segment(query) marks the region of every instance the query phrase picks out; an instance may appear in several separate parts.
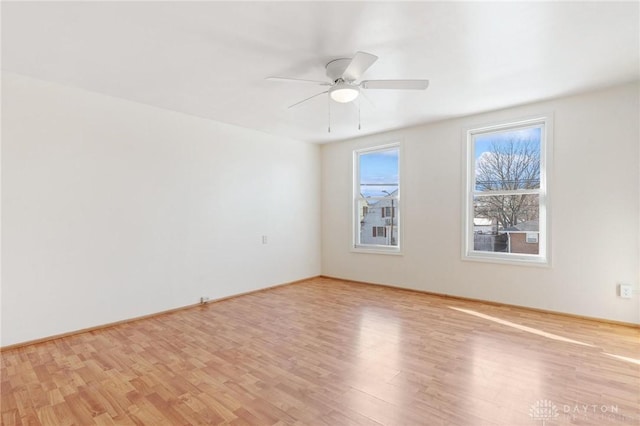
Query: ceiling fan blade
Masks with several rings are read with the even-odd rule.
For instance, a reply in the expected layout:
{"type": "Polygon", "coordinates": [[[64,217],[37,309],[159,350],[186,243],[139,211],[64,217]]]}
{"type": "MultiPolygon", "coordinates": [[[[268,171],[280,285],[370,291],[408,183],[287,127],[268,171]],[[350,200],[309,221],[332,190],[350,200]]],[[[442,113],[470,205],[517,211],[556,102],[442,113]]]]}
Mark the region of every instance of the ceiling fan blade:
{"type": "Polygon", "coordinates": [[[303,79],[292,78],[282,77],[268,77],[264,80],[275,81],[287,82],[300,83],[312,83],[320,85],[331,85],[331,83],[324,81],[311,80],[303,79]]]}
{"type": "Polygon", "coordinates": [[[364,89],[384,89],[407,90],[425,90],[429,84],[429,80],[368,80],[366,81],[362,81],[359,86],[364,89]]]}
{"type": "Polygon", "coordinates": [[[371,65],[377,61],[378,57],[374,55],[364,52],[357,52],[354,56],[349,64],[345,70],[342,77],[346,81],[353,81],[358,80],[361,76],[371,65]]]}
{"type": "Polygon", "coordinates": [[[328,93],[328,91],[324,91],[324,92],[319,93],[302,100],[289,106],[288,108],[291,108],[296,106],[311,99],[326,93],[328,93]]]}

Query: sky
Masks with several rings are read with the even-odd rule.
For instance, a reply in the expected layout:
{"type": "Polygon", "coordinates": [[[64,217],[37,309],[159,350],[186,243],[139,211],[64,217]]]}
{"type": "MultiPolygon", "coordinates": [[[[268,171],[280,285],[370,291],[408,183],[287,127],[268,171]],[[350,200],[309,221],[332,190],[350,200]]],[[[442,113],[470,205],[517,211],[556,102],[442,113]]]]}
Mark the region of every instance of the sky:
{"type": "MultiPolygon", "coordinates": [[[[397,189],[399,170],[399,148],[395,148],[384,151],[378,151],[359,154],[360,191],[365,197],[378,196],[383,197],[387,195],[384,191],[391,193],[397,189]]],[[[477,159],[485,152],[489,151],[493,142],[504,142],[511,139],[522,140],[528,140],[540,142],[541,132],[541,127],[530,127],[532,128],[517,129],[509,131],[497,132],[475,135],[475,158],[477,159]]]]}
{"type": "Polygon", "coordinates": [[[372,196],[386,196],[387,194],[382,191],[392,192],[397,189],[399,170],[399,148],[393,148],[393,149],[360,154],[359,158],[360,162],[359,166],[360,176],[361,192],[365,197],[372,196]]]}
{"type": "Polygon", "coordinates": [[[478,159],[483,153],[491,150],[491,145],[494,141],[500,143],[511,139],[536,141],[540,144],[541,132],[541,127],[531,127],[533,128],[528,128],[502,132],[496,133],[479,134],[475,136],[475,158],[478,159]]]}

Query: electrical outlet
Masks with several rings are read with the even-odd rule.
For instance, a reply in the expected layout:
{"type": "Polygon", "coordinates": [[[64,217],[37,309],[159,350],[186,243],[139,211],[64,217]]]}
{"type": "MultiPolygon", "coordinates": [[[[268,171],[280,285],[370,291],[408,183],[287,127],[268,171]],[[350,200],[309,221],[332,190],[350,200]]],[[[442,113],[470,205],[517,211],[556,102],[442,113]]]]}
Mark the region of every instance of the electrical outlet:
{"type": "Polygon", "coordinates": [[[268,242],[268,237],[265,235],[263,235],[262,238],[262,244],[267,244],[268,242]]]}
{"type": "Polygon", "coordinates": [[[620,297],[629,299],[632,298],[632,286],[629,284],[620,284],[620,297]]]}

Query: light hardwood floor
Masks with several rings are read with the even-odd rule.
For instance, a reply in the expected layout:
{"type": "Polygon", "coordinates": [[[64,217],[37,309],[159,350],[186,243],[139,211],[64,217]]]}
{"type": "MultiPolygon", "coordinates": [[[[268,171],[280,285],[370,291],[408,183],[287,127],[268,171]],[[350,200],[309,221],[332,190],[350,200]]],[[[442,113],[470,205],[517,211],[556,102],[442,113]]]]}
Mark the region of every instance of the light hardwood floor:
{"type": "Polygon", "coordinates": [[[317,278],[194,308],[2,352],[1,407],[3,425],[201,425],[205,424],[406,425],[635,425],[640,424],[640,330],[636,328],[531,311],[324,278],[317,278]]]}

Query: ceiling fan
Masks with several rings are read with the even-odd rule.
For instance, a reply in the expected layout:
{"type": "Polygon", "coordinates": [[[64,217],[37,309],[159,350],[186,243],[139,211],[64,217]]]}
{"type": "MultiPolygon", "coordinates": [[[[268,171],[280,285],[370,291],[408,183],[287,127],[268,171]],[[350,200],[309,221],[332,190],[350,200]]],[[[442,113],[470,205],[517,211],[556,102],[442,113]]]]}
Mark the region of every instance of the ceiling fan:
{"type": "Polygon", "coordinates": [[[336,59],[326,64],[326,74],[330,81],[322,81],[280,77],[268,77],[267,80],[288,82],[316,84],[322,86],[329,86],[329,89],[288,106],[291,108],[316,97],[328,93],[331,100],[341,103],[347,103],[356,99],[360,95],[360,89],[425,90],[429,84],[429,80],[365,80],[357,82],[365,71],[377,61],[378,57],[372,54],[358,51],[353,58],[336,59]]]}

